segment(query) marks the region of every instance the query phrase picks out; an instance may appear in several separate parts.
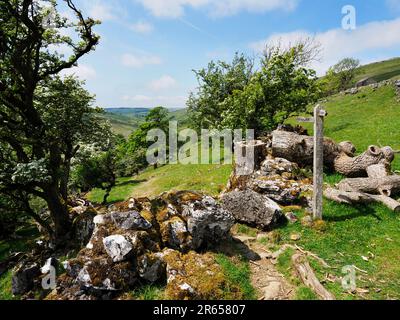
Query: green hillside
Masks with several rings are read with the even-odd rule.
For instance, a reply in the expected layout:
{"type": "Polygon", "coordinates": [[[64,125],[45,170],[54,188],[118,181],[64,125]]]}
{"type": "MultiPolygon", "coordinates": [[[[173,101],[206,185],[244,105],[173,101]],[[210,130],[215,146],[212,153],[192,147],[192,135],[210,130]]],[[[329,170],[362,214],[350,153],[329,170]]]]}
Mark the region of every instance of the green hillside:
{"type": "MultiPolygon", "coordinates": [[[[127,138],[132,132],[137,129],[144,120],[150,109],[142,108],[107,108],[102,116],[105,119],[109,120],[113,130],[116,134],[120,134],[127,138]]],[[[187,113],[186,109],[171,109],[170,114],[171,120],[176,120],[182,126],[187,126],[187,113]]]]}
{"type": "MultiPolygon", "coordinates": [[[[383,146],[388,145],[396,150],[400,150],[400,104],[397,100],[395,89],[391,86],[385,86],[375,91],[370,88],[363,88],[357,95],[337,95],[330,97],[324,105],[328,112],[328,116],[325,121],[325,135],[333,139],[338,142],[345,141],[352,141],[357,148],[358,153],[366,150],[368,146],[373,145],[383,146]]],[[[394,165],[395,170],[400,170],[400,159],[397,155],[394,165]]],[[[301,124],[305,127],[312,133],[312,124],[301,124]]],[[[295,118],[290,121],[290,123],[296,124],[295,118]]]]}
{"type": "Polygon", "coordinates": [[[360,80],[364,78],[372,78],[378,82],[391,79],[396,79],[400,78],[400,58],[395,58],[388,60],[374,63],[363,66],[358,69],[358,73],[356,79],[356,81],[360,80]]]}

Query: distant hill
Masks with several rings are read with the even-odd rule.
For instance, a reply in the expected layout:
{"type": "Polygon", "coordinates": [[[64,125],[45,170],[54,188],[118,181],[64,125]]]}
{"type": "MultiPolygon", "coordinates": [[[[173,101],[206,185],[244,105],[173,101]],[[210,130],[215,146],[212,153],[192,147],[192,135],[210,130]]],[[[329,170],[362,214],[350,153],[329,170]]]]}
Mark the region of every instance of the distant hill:
{"type": "MultiPolygon", "coordinates": [[[[110,121],[112,128],[115,133],[120,134],[127,137],[132,133],[132,131],[136,130],[145,119],[145,118],[151,109],[147,108],[105,108],[105,114],[102,115],[102,117],[110,121]]],[[[180,126],[187,126],[187,109],[182,109],[174,108],[170,110],[171,120],[177,120],[180,126]]]]}
{"type": "Polygon", "coordinates": [[[391,79],[396,79],[400,78],[400,58],[394,58],[389,60],[373,63],[362,66],[358,69],[358,73],[356,79],[358,81],[364,78],[372,78],[378,82],[391,79]]]}

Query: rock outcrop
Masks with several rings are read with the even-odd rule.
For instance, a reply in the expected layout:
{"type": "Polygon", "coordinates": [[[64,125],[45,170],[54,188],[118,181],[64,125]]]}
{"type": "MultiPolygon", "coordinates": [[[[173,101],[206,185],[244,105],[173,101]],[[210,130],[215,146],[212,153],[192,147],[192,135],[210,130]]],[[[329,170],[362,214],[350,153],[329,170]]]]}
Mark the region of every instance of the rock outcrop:
{"type": "Polygon", "coordinates": [[[275,225],[282,216],[282,210],[278,204],[264,195],[255,192],[255,191],[249,189],[242,191],[235,191],[228,193],[222,195],[221,200],[224,208],[232,213],[237,221],[257,227],[261,229],[269,229],[275,225]]]}
{"type": "MultiPolygon", "coordinates": [[[[234,217],[212,198],[193,192],[183,191],[166,193],[151,201],[147,199],[137,199],[124,204],[118,204],[112,207],[112,211],[95,217],[93,221],[95,225],[93,234],[85,249],[81,250],[76,258],[68,260],[63,263],[68,276],[61,277],[61,281],[57,289],[50,295],[48,299],[107,299],[133,288],[139,283],[154,283],[171,278],[172,272],[171,261],[166,258],[170,252],[176,252],[175,255],[186,254],[191,251],[206,249],[223,241],[230,236],[230,230],[234,223],[234,217]]],[[[190,285],[178,282],[174,288],[179,287],[184,291],[194,295],[194,291],[189,290],[190,285]]]]}

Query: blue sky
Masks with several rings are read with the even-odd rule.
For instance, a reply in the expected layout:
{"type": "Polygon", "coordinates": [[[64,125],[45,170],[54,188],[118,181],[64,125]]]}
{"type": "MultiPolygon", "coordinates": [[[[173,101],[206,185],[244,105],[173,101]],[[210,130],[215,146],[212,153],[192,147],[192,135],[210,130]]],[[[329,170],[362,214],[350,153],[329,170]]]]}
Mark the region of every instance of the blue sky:
{"type": "Polygon", "coordinates": [[[153,107],[159,105],[170,107],[184,107],[188,93],[196,88],[197,83],[192,70],[204,67],[212,59],[230,60],[236,51],[245,53],[251,56],[258,56],[267,42],[279,42],[286,44],[301,38],[312,36],[323,46],[322,61],[311,65],[321,74],[341,58],[348,56],[357,57],[364,63],[400,56],[400,0],[233,0],[75,0],[86,15],[102,20],[102,24],[95,29],[101,35],[101,41],[96,50],[81,60],[79,66],[70,71],[86,80],[86,86],[97,98],[96,104],[102,107],[153,107]],[[357,25],[355,30],[342,30],[342,7],[351,4],[356,10],[357,25]]]}

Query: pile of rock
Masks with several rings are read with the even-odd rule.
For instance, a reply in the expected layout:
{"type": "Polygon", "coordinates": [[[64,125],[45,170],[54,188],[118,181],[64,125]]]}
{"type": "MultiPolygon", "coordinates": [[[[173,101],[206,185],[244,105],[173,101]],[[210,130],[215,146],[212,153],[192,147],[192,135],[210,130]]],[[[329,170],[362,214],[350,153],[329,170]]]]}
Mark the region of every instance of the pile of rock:
{"type": "Polygon", "coordinates": [[[301,204],[308,207],[311,201],[312,181],[305,176],[303,172],[296,163],[277,157],[272,157],[269,153],[261,163],[255,166],[255,170],[250,175],[240,175],[236,169],[232,174],[225,191],[221,196],[222,204],[224,208],[232,213],[238,221],[244,223],[264,229],[270,229],[276,225],[283,215],[279,205],[285,206],[297,204],[301,204]]]}
{"type": "MultiPolygon", "coordinates": [[[[200,250],[208,248],[223,241],[230,236],[230,230],[234,223],[233,215],[221,207],[213,198],[192,192],[171,192],[162,195],[154,200],[144,199],[134,200],[112,207],[120,211],[111,211],[95,217],[93,221],[95,228],[87,247],[80,251],[76,258],[65,261],[63,265],[68,274],[60,276],[57,288],[49,295],[48,299],[108,299],[134,288],[139,284],[161,282],[167,279],[167,289],[178,295],[195,294],[192,284],[175,280],[179,274],[186,271],[176,270],[172,266],[174,259],[167,258],[173,256],[180,257],[180,253],[188,254],[192,250],[200,250]]],[[[201,263],[203,257],[194,253],[190,254],[201,263]]]]}

